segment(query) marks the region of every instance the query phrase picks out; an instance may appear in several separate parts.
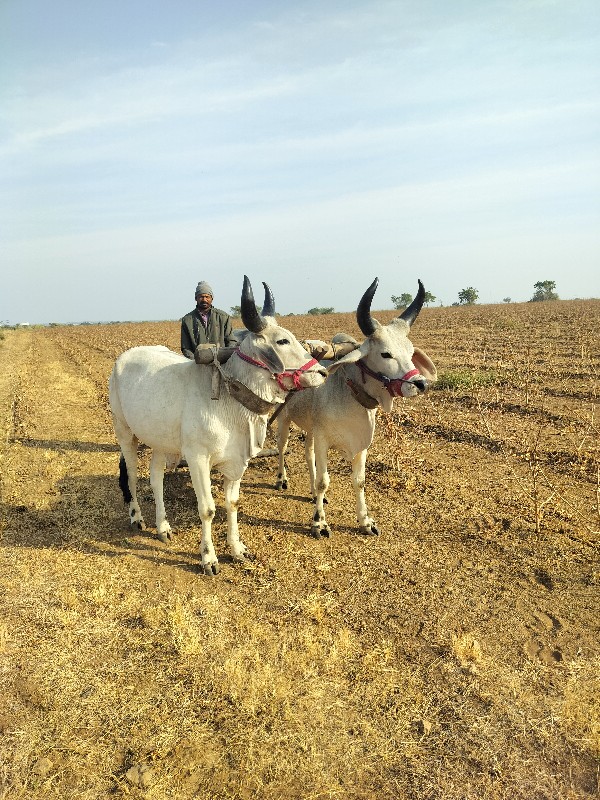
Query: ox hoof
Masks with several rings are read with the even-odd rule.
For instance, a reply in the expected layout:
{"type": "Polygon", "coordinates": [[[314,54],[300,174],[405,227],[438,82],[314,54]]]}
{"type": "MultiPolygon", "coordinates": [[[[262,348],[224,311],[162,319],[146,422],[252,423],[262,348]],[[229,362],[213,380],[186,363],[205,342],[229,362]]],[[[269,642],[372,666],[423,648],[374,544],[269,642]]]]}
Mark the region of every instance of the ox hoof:
{"type": "Polygon", "coordinates": [[[166,531],[157,534],[158,539],[164,544],[166,544],[170,541],[172,540],[172,532],[170,531],[166,531]]]}
{"type": "Polygon", "coordinates": [[[380,531],[374,522],[360,527],[359,529],[362,534],[369,535],[373,535],[377,536],[380,535],[380,531]]]}
{"type": "Polygon", "coordinates": [[[132,523],[139,531],[146,531],[146,525],[143,519],[142,519],[132,523]]]}
{"type": "Polygon", "coordinates": [[[246,551],[238,556],[234,556],[233,559],[235,563],[244,564],[249,562],[253,562],[257,559],[255,555],[249,551],[246,551]]]}
{"type": "MultiPolygon", "coordinates": [[[[324,495],[323,500],[323,504],[327,504],[328,502],[327,496],[326,498],[324,495]]],[[[315,496],[313,496],[313,503],[317,504],[317,497],[315,496]]]]}
{"type": "Polygon", "coordinates": [[[218,563],[208,564],[203,565],[203,569],[205,576],[211,577],[218,574],[220,570],[218,563]]]}
{"type": "Polygon", "coordinates": [[[311,534],[314,538],[319,539],[323,537],[330,538],[331,532],[329,526],[325,524],[311,526],[311,534]]]}
{"type": "Polygon", "coordinates": [[[287,480],[278,480],[276,484],[276,489],[281,490],[287,490],[288,488],[288,484],[287,480]]]}

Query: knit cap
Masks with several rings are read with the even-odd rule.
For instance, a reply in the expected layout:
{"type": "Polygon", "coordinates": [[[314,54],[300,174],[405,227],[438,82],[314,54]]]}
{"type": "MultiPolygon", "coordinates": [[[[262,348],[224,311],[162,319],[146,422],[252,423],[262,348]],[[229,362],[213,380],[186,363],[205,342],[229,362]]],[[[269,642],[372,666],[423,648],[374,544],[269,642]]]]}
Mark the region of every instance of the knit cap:
{"type": "Polygon", "coordinates": [[[195,292],[195,297],[201,294],[205,294],[210,295],[212,298],[214,295],[213,291],[210,285],[205,281],[200,281],[197,285],[195,292]]]}

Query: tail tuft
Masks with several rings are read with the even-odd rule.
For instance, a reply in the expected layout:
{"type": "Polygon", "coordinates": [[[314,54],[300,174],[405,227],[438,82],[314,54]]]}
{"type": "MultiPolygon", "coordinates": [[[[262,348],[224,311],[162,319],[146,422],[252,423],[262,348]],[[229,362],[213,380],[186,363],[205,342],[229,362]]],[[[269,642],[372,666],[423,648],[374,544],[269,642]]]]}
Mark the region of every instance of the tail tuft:
{"type": "Polygon", "coordinates": [[[119,465],[119,486],[123,494],[124,502],[128,505],[132,500],[132,496],[129,487],[128,472],[126,462],[122,453],[121,455],[119,465]]]}

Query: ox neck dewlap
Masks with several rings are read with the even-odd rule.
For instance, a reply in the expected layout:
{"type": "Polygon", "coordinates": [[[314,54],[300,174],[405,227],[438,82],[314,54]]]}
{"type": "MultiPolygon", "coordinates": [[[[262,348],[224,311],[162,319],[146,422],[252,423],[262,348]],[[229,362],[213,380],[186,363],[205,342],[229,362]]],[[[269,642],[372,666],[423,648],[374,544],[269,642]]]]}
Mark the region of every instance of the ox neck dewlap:
{"type": "Polygon", "coordinates": [[[363,385],[366,381],[366,376],[372,377],[380,382],[392,397],[402,396],[402,385],[405,383],[410,383],[411,379],[419,375],[419,370],[414,368],[406,373],[401,378],[391,379],[381,373],[376,373],[370,369],[362,359],[356,362],[362,373],[363,385]]]}

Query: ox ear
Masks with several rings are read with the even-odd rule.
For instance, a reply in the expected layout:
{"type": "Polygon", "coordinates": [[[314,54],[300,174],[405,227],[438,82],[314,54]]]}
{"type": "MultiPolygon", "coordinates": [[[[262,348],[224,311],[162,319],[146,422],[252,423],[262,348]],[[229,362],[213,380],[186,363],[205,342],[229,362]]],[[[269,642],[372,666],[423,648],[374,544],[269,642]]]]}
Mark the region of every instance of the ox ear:
{"type": "Polygon", "coordinates": [[[431,360],[424,351],[417,347],[415,347],[412,359],[413,364],[426,379],[430,382],[435,382],[437,379],[437,369],[431,360]]]}
{"type": "Polygon", "coordinates": [[[328,375],[330,375],[343,365],[356,362],[366,355],[368,348],[368,341],[365,341],[361,346],[356,348],[346,355],[338,360],[334,361],[328,368],[328,375]]]}

